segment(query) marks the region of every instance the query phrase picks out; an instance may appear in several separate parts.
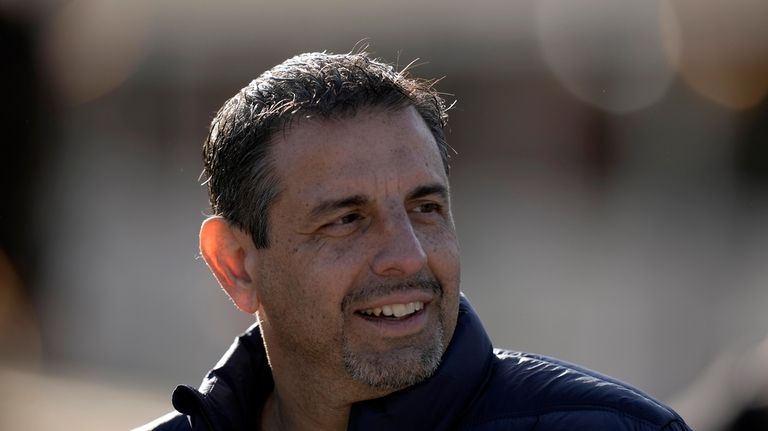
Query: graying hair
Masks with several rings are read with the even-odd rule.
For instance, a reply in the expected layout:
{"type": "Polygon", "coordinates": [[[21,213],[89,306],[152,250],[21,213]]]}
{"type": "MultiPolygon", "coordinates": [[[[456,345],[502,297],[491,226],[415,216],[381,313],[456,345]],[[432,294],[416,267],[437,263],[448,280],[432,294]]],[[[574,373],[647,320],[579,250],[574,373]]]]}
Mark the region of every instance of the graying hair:
{"type": "Polygon", "coordinates": [[[289,59],[262,74],[225,103],[213,120],[203,148],[204,173],[213,212],[249,233],[257,249],[269,247],[268,213],[270,206],[280,195],[280,185],[274,170],[270,148],[277,134],[286,130],[294,120],[310,117],[326,119],[354,116],[361,108],[372,107],[395,110],[413,106],[424,120],[434,136],[447,174],[450,148],[446,142],[444,131],[447,120],[447,108],[443,99],[434,89],[435,81],[410,78],[406,70],[398,72],[390,65],[372,58],[364,52],[337,55],[323,52],[302,54],[289,59]]]}

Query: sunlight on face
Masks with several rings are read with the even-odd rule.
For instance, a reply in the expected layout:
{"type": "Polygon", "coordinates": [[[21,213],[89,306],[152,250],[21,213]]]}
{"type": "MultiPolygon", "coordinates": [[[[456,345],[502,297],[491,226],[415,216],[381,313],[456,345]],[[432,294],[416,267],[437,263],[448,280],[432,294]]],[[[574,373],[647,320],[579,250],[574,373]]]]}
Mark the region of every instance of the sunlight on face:
{"type": "Polygon", "coordinates": [[[458,249],[450,207],[448,181],[434,138],[417,112],[412,108],[395,111],[369,110],[352,117],[326,121],[306,120],[296,123],[274,147],[275,168],[280,179],[281,195],[270,211],[270,248],[258,250],[262,306],[259,311],[265,341],[275,371],[292,363],[307,378],[326,376],[336,384],[353,381],[377,389],[397,389],[424,379],[434,372],[455,328],[458,310],[459,272],[458,249]]]}

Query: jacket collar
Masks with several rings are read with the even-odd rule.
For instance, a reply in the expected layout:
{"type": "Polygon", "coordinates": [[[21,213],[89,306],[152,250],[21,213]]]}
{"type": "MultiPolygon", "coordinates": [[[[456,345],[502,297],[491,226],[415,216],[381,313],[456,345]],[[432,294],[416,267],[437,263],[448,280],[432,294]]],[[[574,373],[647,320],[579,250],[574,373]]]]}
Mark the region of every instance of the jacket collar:
{"type": "MultiPolygon", "coordinates": [[[[490,373],[492,345],[479,319],[466,298],[461,294],[459,312],[455,333],[434,376],[418,384],[384,397],[354,404],[351,411],[348,430],[430,429],[434,430],[455,428],[473,399],[478,394],[490,373]]],[[[221,430],[258,429],[261,409],[274,384],[258,326],[254,324],[248,331],[239,337],[215,367],[208,373],[198,391],[186,385],[177,387],[173,395],[173,405],[180,412],[188,415],[193,430],[221,430]]]]}
{"type": "Polygon", "coordinates": [[[261,409],[273,388],[274,384],[266,353],[258,324],[254,324],[246,332],[239,336],[216,365],[206,376],[198,390],[186,385],[179,385],[174,391],[172,401],[174,408],[188,417],[192,430],[258,430],[261,409]]]}

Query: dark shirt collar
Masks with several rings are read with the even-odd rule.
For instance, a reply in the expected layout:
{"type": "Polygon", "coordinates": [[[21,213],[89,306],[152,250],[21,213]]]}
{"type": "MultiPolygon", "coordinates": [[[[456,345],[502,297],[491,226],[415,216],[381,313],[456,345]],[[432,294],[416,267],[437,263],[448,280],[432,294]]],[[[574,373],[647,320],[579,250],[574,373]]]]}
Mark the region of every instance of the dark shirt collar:
{"type": "MultiPolygon", "coordinates": [[[[465,410],[479,393],[489,375],[492,356],[492,345],[479,319],[466,298],[462,294],[456,329],[436,374],[418,384],[384,397],[354,404],[351,411],[348,430],[432,429],[451,429],[464,416],[465,410]]],[[[188,386],[179,386],[173,393],[173,405],[179,412],[189,415],[194,429],[232,430],[241,429],[258,429],[261,410],[274,385],[259,328],[255,325],[237,339],[217,365],[209,372],[198,391],[188,386]]]]}

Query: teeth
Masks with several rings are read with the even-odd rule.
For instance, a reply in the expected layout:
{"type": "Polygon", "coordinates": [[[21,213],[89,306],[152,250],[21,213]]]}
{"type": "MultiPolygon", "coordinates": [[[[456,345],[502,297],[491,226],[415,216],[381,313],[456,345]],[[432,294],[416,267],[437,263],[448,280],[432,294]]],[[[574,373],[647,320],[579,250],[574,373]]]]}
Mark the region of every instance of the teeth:
{"type": "Polygon", "coordinates": [[[392,306],[392,310],[395,317],[401,317],[407,314],[408,314],[407,307],[406,305],[402,304],[397,304],[392,306]]]}
{"type": "Polygon", "coordinates": [[[374,308],[363,310],[360,313],[378,317],[382,315],[387,316],[402,317],[416,312],[424,308],[424,304],[418,301],[416,302],[412,302],[405,304],[392,304],[374,308]]]}

